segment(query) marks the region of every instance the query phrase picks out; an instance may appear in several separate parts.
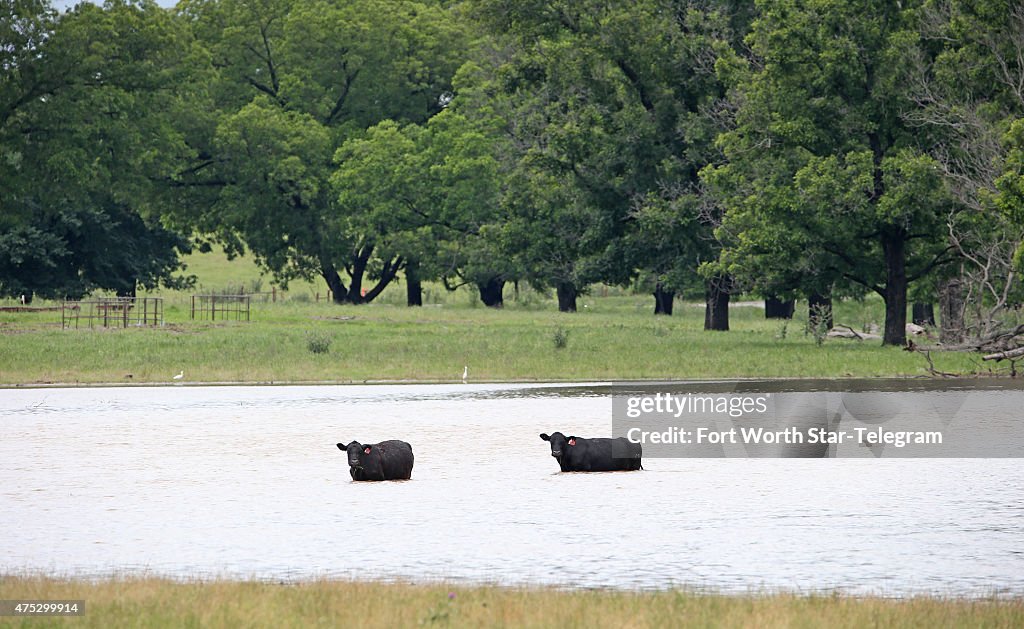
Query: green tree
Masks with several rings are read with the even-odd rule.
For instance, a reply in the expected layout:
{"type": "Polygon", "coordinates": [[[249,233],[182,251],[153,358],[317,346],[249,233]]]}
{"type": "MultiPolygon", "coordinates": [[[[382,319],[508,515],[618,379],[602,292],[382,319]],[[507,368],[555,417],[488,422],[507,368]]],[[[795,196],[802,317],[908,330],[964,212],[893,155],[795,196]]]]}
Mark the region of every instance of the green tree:
{"type": "Polygon", "coordinates": [[[427,279],[441,280],[449,287],[466,282],[476,284],[486,306],[501,307],[501,289],[505,281],[514,277],[512,269],[499,257],[495,247],[481,233],[482,227],[500,220],[501,182],[496,120],[469,119],[458,111],[461,98],[457,93],[450,106],[423,125],[409,124],[402,126],[390,120],[371,127],[366,134],[343,143],[335,158],[339,165],[332,179],[342,213],[370,223],[360,229],[389,234],[386,248],[405,261],[406,278],[411,291],[408,300],[411,306],[420,304],[417,284],[427,279]]]}
{"type": "MultiPolygon", "coordinates": [[[[655,294],[657,312],[670,313],[674,293],[700,282],[697,266],[718,256],[712,230],[716,217],[703,202],[697,173],[716,153],[713,141],[723,113],[716,107],[724,92],[713,69],[721,48],[737,42],[749,18],[746,3],[645,1],[637,3],[562,2],[513,4],[483,0],[475,4],[494,34],[507,34],[514,53],[499,61],[493,82],[507,100],[509,131],[519,156],[507,205],[510,219],[503,227],[505,245],[537,284],[556,287],[562,309],[573,310],[577,293],[593,281],[627,284],[640,269],[655,294]]],[[[707,286],[721,287],[723,278],[708,278],[707,286]]]]}
{"type": "Polygon", "coordinates": [[[501,227],[508,218],[505,201],[510,189],[509,180],[516,158],[512,135],[509,131],[510,104],[505,93],[497,89],[488,69],[478,61],[495,52],[487,49],[489,39],[481,38],[470,61],[462,66],[456,76],[454,98],[448,110],[429,122],[430,185],[442,193],[439,199],[440,247],[435,271],[449,289],[467,283],[476,285],[481,300],[487,307],[503,307],[503,290],[506,283],[519,280],[525,274],[513,257],[503,252],[500,241],[501,227]]]}
{"type": "Polygon", "coordinates": [[[647,91],[665,95],[647,112],[665,120],[656,127],[653,156],[656,178],[644,196],[634,196],[624,247],[632,266],[640,270],[641,283],[652,290],[655,298],[655,314],[671,314],[674,294],[702,295],[705,300],[705,330],[727,330],[730,293],[735,289],[731,276],[708,266],[719,257],[720,244],[713,230],[721,223],[721,207],[698,178],[701,168],[722,158],[714,139],[734,124],[725,86],[714,67],[735,58],[755,13],[750,3],[721,1],[717,2],[672,4],[673,10],[653,13],[668,41],[664,50],[656,50],[644,60],[643,81],[648,84],[647,91]]]}
{"type": "Polygon", "coordinates": [[[908,285],[950,259],[950,249],[944,238],[948,197],[936,163],[918,144],[921,139],[899,114],[906,107],[907,93],[899,78],[905,39],[915,26],[913,6],[866,0],[854,2],[789,0],[759,3],[761,14],[754,22],[748,41],[757,64],[747,73],[723,66],[738,76],[736,129],[719,138],[728,162],[705,170],[705,178],[728,206],[719,234],[728,243],[721,259],[728,269],[750,276],[762,263],[770,269],[788,269],[795,265],[808,269],[808,283],[822,285],[837,277],[882,295],[886,306],[884,344],[904,344],[908,285]]]}
{"type": "Polygon", "coordinates": [[[560,311],[575,311],[577,295],[591,283],[600,280],[625,283],[631,274],[621,245],[633,196],[644,193],[653,175],[648,169],[652,152],[651,132],[657,122],[651,111],[656,94],[649,94],[637,75],[625,45],[644,39],[656,47],[662,33],[643,32],[628,42],[625,38],[634,29],[649,25],[641,20],[649,6],[557,2],[541,5],[481,1],[475,6],[495,37],[507,32],[513,53],[496,59],[491,81],[513,146],[504,205],[505,220],[487,230],[534,285],[557,290],[560,311]]]}
{"type": "Polygon", "coordinates": [[[176,170],[187,152],[171,121],[181,103],[197,55],[186,28],[153,2],[110,2],[102,8],[86,3],[59,17],[43,2],[22,1],[5,3],[0,13],[0,62],[5,70],[0,78],[0,176],[5,185],[0,204],[0,292],[7,295],[79,296],[98,287],[132,295],[138,286],[181,285],[179,253],[188,250],[188,241],[159,223],[159,183],[176,170]]]}
{"type": "MultiPolygon", "coordinates": [[[[937,164],[955,203],[946,220],[950,244],[955,248],[959,264],[942,275],[940,286],[948,282],[965,287],[966,300],[952,299],[955,303],[943,304],[943,343],[957,343],[970,328],[976,339],[984,339],[1001,326],[1007,308],[1019,300],[1020,284],[1012,263],[1012,253],[1024,240],[1024,223],[1015,218],[1001,187],[1009,181],[1004,176],[1014,171],[1013,159],[1014,137],[1012,126],[1024,113],[1024,10],[1019,3],[1000,0],[973,0],[965,2],[931,0],[919,8],[917,37],[906,39],[901,79],[907,87],[910,104],[903,113],[904,119],[928,138],[926,146],[937,164]]],[[[940,295],[956,297],[956,291],[942,290],[940,295]]]]}
{"type": "Polygon", "coordinates": [[[197,35],[209,48],[219,75],[209,90],[210,112],[196,112],[203,121],[195,135],[196,163],[177,180],[184,197],[182,221],[220,239],[232,254],[247,246],[279,280],[320,275],[331,289],[335,302],[363,303],[377,296],[408,260],[391,245],[391,231],[401,220],[379,220],[383,212],[351,198],[343,205],[329,181],[336,168],[335,157],[348,158],[339,148],[382,120],[421,124],[444,109],[451,97],[451,79],[465,54],[465,35],[450,9],[437,2],[365,0],[340,4],[323,0],[201,0],[184,2],[180,9],[194,24],[197,35]],[[363,294],[363,282],[368,278],[377,282],[363,294]]]}

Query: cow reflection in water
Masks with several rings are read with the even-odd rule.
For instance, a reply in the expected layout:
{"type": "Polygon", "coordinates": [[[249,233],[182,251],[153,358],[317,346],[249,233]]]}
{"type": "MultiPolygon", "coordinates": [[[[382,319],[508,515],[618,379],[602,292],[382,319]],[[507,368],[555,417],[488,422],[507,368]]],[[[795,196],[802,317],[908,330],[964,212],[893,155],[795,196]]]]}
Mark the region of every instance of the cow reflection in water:
{"type": "Polygon", "coordinates": [[[337,443],[338,449],[346,452],[352,479],[356,481],[410,480],[414,462],[411,444],[397,440],[389,440],[374,444],[361,444],[355,440],[347,444],[337,443]]]}
{"type": "Polygon", "coordinates": [[[540,434],[541,439],[550,443],[552,456],[558,461],[561,471],[570,472],[629,471],[643,469],[641,460],[642,454],[641,445],[624,438],[584,438],[573,436],[566,437],[561,431],[549,435],[545,433],[540,434]]]}

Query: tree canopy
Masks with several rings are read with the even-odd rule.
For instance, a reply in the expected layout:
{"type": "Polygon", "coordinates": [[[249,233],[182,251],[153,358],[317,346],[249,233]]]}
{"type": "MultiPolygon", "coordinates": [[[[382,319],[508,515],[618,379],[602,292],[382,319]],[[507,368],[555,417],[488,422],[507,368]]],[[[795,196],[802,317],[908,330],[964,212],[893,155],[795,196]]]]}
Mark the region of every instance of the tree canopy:
{"type": "Polygon", "coordinates": [[[764,3],[747,39],[752,51],[751,69],[740,73],[735,129],[719,137],[728,162],[705,170],[705,176],[726,198],[727,209],[721,234],[728,242],[721,261],[735,273],[750,275],[760,265],[776,271],[766,277],[770,289],[798,286],[807,291],[831,292],[848,283],[879,294],[886,301],[885,343],[904,344],[908,285],[951,258],[944,225],[950,201],[934,159],[900,113],[909,99],[899,79],[899,52],[904,39],[913,36],[914,5],[883,2],[784,2],[764,3]]]}
{"type": "Polygon", "coordinates": [[[466,52],[464,28],[454,18],[453,11],[436,2],[364,0],[343,3],[297,0],[268,0],[261,2],[188,0],[179,7],[211,54],[215,75],[209,85],[205,129],[194,137],[195,163],[179,175],[178,183],[183,192],[183,221],[218,237],[233,254],[246,247],[283,283],[294,277],[322,276],[338,302],[359,303],[373,298],[391,281],[406,259],[389,244],[390,230],[403,223],[398,219],[378,220],[383,212],[360,201],[355,193],[337,195],[330,184],[339,162],[353,156],[340,148],[384,120],[420,124],[442,111],[451,97],[451,81],[466,52]],[[367,275],[378,281],[364,295],[362,282],[367,275]]]}
{"type": "Polygon", "coordinates": [[[43,2],[20,1],[3,5],[8,10],[0,16],[0,63],[5,68],[0,83],[0,178],[5,183],[0,205],[0,292],[7,295],[78,296],[98,288],[134,295],[136,286],[181,285],[179,254],[188,250],[188,240],[162,225],[157,183],[178,169],[185,154],[181,133],[172,122],[193,79],[190,68],[203,57],[192,45],[188,28],[151,2],[112,2],[102,8],[87,3],[59,16],[43,2]]]}
{"type": "Polygon", "coordinates": [[[931,300],[952,282],[974,282],[967,299],[996,313],[1018,299],[1024,229],[1024,7],[1013,1],[763,0],[642,0],[634,3],[393,0],[184,0],[173,10],[146,0],[83,4],[61,15],[44,0],[9,0],[0,10],[0,295],[78,296],[99,288],[129,295],[139,287],[186,285],[179,256],[196,244],[221,243],[230,255],[249,253],[280,282],[321,276],[338,303],[368,303],[404,273],[410,304],[418,304],[422,281],[476,285],[485,304],[500,307],[505,283],[522,280],[555,293],[564,312],[595,282],[630,286],[655,294],[655,313],[671,314],[675,295],[704,295],[708,329],[728,329],[728,294],[742,291],[818,302],[877,293],[886,303],[884,343],[903,344],[908,298],[931,300]]]}

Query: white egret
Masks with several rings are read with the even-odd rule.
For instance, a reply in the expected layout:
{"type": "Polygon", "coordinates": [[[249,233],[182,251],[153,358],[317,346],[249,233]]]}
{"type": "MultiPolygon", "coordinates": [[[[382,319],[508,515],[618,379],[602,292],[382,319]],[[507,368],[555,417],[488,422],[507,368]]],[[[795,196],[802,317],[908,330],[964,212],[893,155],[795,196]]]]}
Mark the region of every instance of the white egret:
{"type": "Polygon", "coordinates": [[[176,380],[181,380],[183,377],[183,370],[181,370],[178,375],[173,376],[173,379],[176,380]]]}
{"type": "Polygon", "coordinates": [[[464,371],[462,375],[462,379],[463,383],[466,383],[468,376],[468,366],[464,366],[464,371]]]}

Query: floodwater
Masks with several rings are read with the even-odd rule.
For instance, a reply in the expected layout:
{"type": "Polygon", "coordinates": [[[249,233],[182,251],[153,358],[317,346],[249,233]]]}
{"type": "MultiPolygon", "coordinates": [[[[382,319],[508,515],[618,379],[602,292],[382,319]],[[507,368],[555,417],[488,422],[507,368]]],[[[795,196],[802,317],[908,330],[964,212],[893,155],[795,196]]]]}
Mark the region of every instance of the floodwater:
{"type": "MultiPolygon", "coordinates": [[[[0,392],[0,574],[36,573],[81,577],[121,574],[297,580],[320,578],[428,580],[639,589],[682,587],[722,592],[835,590],[898,596],[925,593],[975,596],[1024,593],[1024,478],[1020,459],[644,459],[645,471],[596,474],[562,474],[538,433],[557,431],[591,437],[609,434],[611,406],[607,387],[531,385],[382,385],[376,386],[11,389],[0,392]],[[374,442],[392,437],[411,442],[417,459],[411,482],[353,483],[338,442],[374,442]]],[[[985,390],[971,393],[1018,416],[1024,405],[1024,390],[985,390]]],[[[934,395],[918,389],[893,395],[934,395]]]]}

